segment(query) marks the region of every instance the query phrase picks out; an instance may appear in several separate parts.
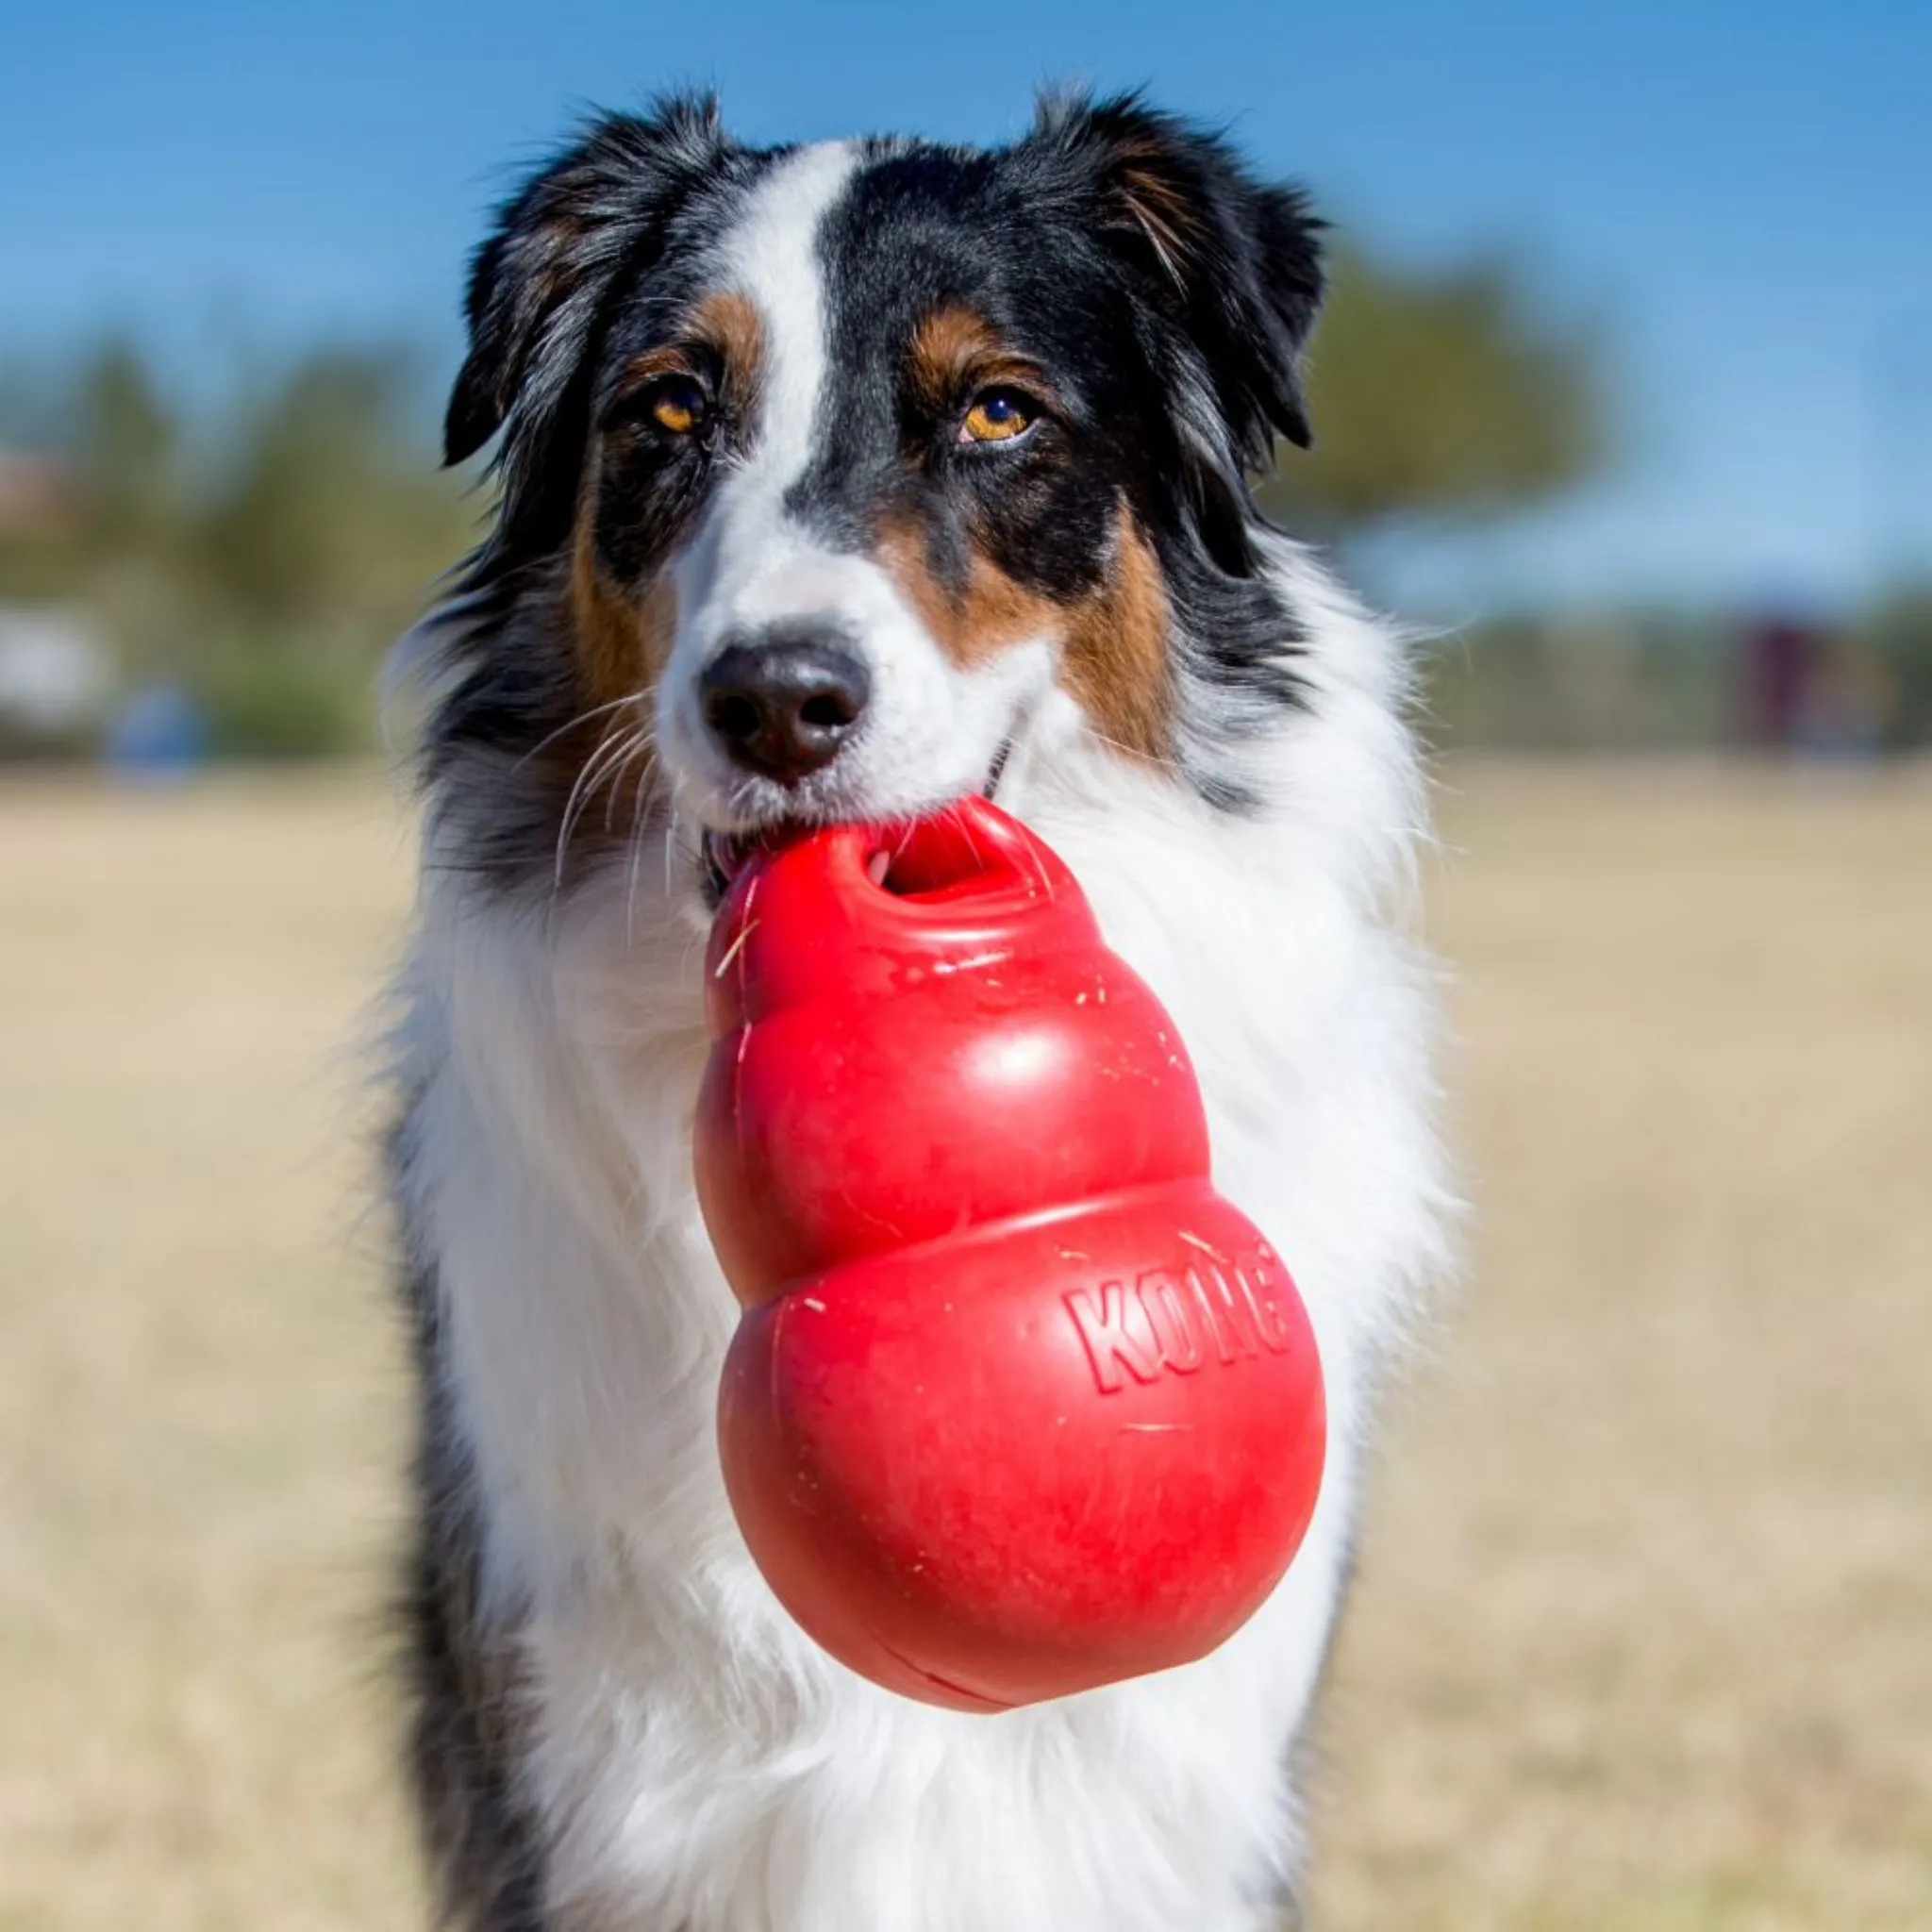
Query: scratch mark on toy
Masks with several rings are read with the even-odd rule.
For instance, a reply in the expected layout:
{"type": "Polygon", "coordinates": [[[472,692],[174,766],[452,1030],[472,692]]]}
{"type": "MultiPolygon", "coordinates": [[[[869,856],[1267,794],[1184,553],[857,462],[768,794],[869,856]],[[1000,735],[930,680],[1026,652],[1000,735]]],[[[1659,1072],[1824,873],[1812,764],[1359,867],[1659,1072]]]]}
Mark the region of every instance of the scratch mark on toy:
{"type": "Polygon", "coordinates": [[[714,979],[721,979],[747,942],[759,922],[755,919],[744,924],[714,969],[714,979]]]}
{"type": "Polygon", "coordinates": [[[933,961],[932,970],[935,975],[944,975],[983,967],[1001,962],[1007,956],[1005,949],[996,948],[952,961],[939,960],[933,961]]]}

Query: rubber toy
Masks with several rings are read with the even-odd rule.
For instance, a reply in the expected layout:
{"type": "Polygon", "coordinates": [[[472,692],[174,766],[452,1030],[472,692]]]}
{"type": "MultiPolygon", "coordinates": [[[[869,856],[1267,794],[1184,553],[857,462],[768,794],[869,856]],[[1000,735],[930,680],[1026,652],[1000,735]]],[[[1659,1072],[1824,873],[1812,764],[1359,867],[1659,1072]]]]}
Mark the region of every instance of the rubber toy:
{"type": "Polygon", "coordinates": [[[1282,1260],[1248,1220],[1213,1190],[1200,1090],[1174,1025],[1146,986],[1108,949],[1072,873],[1040,839],[989,802],[974,798],[907,826],[836,825],[753,854],[729,885],[710,936],[706,972],[712,1046],[695,1119],[697,1187],[710,1236],[743,1312],[723,1374],[718,1420],[724,1483],[747,1545],[780,1602],[819,1644],[853,1670],[909,1698],[980,1712],[1057,1697],[1199,1658],[1227,1639],[1264,1601],[1292,1558],[1317,1500],[1324,1450],[1324,1391],[1309,1321],[1282,1260]]]}

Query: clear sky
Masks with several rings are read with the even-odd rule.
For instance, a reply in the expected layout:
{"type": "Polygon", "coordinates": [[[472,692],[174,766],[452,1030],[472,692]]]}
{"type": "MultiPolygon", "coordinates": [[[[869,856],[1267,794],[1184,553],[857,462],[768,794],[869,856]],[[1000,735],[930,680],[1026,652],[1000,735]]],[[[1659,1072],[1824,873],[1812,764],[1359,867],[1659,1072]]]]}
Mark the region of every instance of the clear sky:
{"type": "Polygon", "coordinates": [[[612,0],[352,0],[254,5],[15,2],[0,33],[0,348],[43,348],[118,322],[211,355],[251,339],[401,330],[448,349],[462,260],[488,206],[584,104],[626,104],[671,83],[715,83],[736,132],[760,142],[892,127],[975,140],[1015,131],[1041,78],[1149,85],[1161,103],[1228,123],[1260,163],[1307,180],[1328,210],[1380,249],[1420,260],[1500,242],[1524,252],[1555,303],[1601,319],[1614,343],[1622,459],[1605,484],[1504,534],[1439,539],[1408,562],[1416,590],[1475,612],[1523,594],[1833,595],[1861,588],[1880,567],[1932,557],[1932,0],[1630,0],[1614,8],[1552,0],[1331,0],[1324,7],[1205,0],[979,0],[973,7],[612,4],[612,0]]]}

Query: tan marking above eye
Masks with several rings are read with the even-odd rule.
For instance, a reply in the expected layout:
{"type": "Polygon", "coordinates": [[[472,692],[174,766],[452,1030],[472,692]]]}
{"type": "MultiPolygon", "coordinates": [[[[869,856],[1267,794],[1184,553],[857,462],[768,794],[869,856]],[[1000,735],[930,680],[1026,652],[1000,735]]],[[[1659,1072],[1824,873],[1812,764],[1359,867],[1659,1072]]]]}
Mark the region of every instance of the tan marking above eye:
{"type": "Polygon", "coordinates": [[[733,289],[708,295],[691,313],[692,339],[708,348],[718,361],[718,407],[729,415],[743,421],[752,414],[759,389],[764,354],[764,336],[758,309],[749,298],[733,289]]]}
{"type": "Polygon", "coordinates": [[[962,441],[987,443],[1009,441],[1024,434],[1037,419],[1039,409],[1029,397],[1013,388],[1000,387],[985,390],[974,399],[961,424],[959,435],[962,441]]]}
{"type": "Polygon", "coordinates": [[[960,306],[945,306],[926,313],[914,332],[909,352],[909,374],[917,398],[935,413],[951,411],[972,391],[973,377],[1005,349],[999,338],[980,316],[960,306]]]}
{"type": "Polygon", "coordinates": [[[955,304],[930,310],[916,327],[909,345],[907,371],[912,401],[941,423],[951,422],[955,441],[960,444],[1010,442],[1056,406],[1054,391],[1039,364],[1007,341],[978,313],[955,304]]]}
{"type": "Polygon", "coordinates": [[[715,420],[747,421],[757,405],[763,352],[762,334],[756,307],[739,293],[727,290],[706,297],[684,316],[684,333],[633,357],[623,375],[614,408],[618,417],[635,424],[652,425],[671,435],[683,437],[709,427],[715,420]]]}

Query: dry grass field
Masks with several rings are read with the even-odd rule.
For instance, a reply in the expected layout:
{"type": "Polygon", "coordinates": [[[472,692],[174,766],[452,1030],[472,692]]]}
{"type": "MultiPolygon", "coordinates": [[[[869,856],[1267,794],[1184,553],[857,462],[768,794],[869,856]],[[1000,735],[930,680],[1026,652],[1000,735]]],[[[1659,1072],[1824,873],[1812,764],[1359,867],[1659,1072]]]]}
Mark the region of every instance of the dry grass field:
{"type": "MultiPolygon", "coordinates": [[[[1456,1132],[1476,1201],[1468,1298],[1426,1346],[1400,1407],[1323,1739],[1316,1932],[1847,1932],[1932,1925],[1932,785],[1925,776],[1476,767],[1451,771],[1431,922],[1457,966],[1456,1132]]],[[[226,779],[157,797],[37,782],[0,791],[0,1924],[8,1932],[318,1932],[421,1924],[420,1895],[386,1759],[391,1711],[374,1659],[400,1437],[395,1345],[380,1292],[380,1227],[358,1222],[369,1123],[349,1045],[391,951],[407,894],[407,844],[395,805],[370,781],[226,779]]]]}

